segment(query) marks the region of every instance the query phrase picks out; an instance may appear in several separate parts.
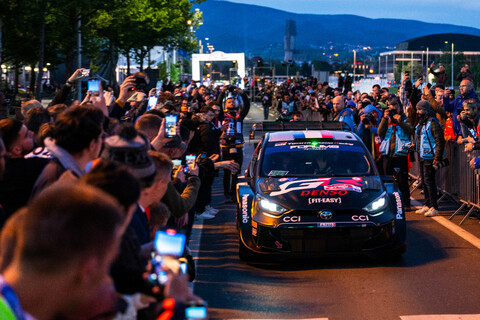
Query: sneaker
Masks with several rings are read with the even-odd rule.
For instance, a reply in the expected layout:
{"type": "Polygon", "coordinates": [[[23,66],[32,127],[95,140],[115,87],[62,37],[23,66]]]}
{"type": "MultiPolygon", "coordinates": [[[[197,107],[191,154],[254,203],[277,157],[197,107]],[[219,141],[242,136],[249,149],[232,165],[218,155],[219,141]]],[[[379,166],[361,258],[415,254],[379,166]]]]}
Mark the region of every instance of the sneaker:
{"type": "Polygon", "coordinates": [[[414,212],[417,214],[424,214],[428,211],[429,211],[430,208],[426,206],[424,206],[414,212]]]}
{"type": "Polygon", "coordinates": [[[206,211],[202,212],[204,213],[198,214],[197,213],[197,217],[201,219],[211,219],[215,218],[215,215],[210,214],[206,211]]]}
{"type": "Polygon", "coordinates": [[[433,207],[429,209],[424,215],[426,217],[432,217],[437,216],[439,215],[438,210],[434,209],[436,208],[433,208],[433,207]]]}
{"type": "Polygon", "coordinates": [[[208,204],[205,208],[205,212],[206,210],[209,214],[214,215],[218,213],[219,211],[219,210],[214,208],[209,205],[208,204]]]}

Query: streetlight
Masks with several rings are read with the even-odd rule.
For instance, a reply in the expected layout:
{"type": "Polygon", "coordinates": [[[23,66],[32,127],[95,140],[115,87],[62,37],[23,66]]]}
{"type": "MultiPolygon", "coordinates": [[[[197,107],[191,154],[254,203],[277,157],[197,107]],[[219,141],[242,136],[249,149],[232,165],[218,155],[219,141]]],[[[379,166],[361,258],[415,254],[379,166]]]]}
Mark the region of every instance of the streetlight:
{"type": "Polygon", "coordinates": [[[452,90],[454,87],[454,44],[452,41],[452,47],[451,64],[451,72],[452,86],[452,90]]]}

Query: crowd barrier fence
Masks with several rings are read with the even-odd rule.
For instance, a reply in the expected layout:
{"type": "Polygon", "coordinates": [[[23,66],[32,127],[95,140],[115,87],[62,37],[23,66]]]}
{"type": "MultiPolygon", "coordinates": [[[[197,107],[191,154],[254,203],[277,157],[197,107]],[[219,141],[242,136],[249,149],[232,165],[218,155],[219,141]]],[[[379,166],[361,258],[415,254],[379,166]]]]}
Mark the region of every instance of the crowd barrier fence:
{"type": "MultiPolygon", "coordinates": [[[[459,145],[454,142],[448,142],[445,144],[446,158],[450,160],[450,165],[438,169],[436,173],[436,181],[438,190],[442,193],[439,202],[446,198],[449,198],[458,204],[459,208],[449,217],[450,220],[466,208],[469,209],[465,217],[461,220],[460,225],[477,209],[480,209],[480,194],[479,190],[480,180],[480,170],[471,169],[469,163],[472,158],[480,156],[480,151],[464,152],[465,145],[459,145]]],[[[417,156],[417,161],[412,162],[413,167],[410,170],[410,175],[415,181],[412,185],[411,189],[412,193],[421,184],[420,177],[420,164],[417,156]]]]}

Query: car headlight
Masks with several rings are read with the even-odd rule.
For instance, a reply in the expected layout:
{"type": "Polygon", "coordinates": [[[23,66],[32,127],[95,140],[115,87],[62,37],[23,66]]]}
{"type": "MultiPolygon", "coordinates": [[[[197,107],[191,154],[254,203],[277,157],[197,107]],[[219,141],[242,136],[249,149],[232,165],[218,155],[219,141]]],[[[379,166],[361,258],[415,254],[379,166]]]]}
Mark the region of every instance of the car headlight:
{"type": "Polygon", "coordinates": [[[363,210],[367,211],[371,213],[375,213],[382,210],[386,208],[388,199],[387,198],[387,194],[388,193],[384,192],[379,197],[363,208],[363,210]]]}
{"type": "Polygon", "coordinates": [[[257,199],[259,207],[263,210],[274,215],[280,215],[287,211],[287,209],[271,201],[264,198],[259,197],[257,199]]]}

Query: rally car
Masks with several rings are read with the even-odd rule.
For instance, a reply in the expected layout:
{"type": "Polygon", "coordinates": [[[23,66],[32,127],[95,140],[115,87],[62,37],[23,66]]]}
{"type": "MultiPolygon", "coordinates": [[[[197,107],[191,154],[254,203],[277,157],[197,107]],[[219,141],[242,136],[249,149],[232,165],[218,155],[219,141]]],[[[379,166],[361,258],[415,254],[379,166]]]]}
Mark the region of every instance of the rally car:
{"type": "Polygon", "coordinates": [[[245,182],[237,183],[237,225],[239,233],[239,255],[242,260],[254,260],[277,257],[284,258],[302,256],[318,256],[344,254],[363,254],[378,257],[402,255],[406,247],[406,226],[404,208],[401,195],[394,180],[380,176],[370,154],[358,136],[350,132],[322,130],[312,131],[287,131],[266,133],[260,140],[246,171],[245,182]]]}

